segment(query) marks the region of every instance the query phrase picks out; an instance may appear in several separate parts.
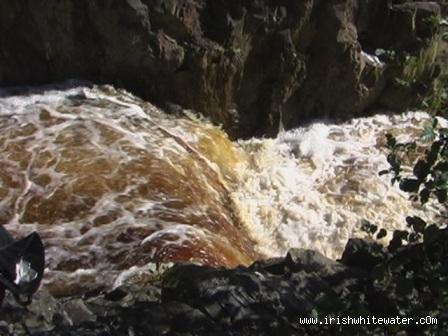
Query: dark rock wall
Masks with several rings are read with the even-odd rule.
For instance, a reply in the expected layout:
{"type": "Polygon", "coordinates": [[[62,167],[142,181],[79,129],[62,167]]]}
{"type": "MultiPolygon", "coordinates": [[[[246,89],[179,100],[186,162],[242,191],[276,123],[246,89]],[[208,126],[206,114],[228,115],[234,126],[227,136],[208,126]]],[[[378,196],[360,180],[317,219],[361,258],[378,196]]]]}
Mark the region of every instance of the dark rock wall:
{"type": "MultiPolygon", "coordinates": [[[[22,0],[2,0],[0,4],[0,85],[40,84],[72,78],[85,79],[122,86],[162,106],[178,105],[199,111],[237,136],[275,134],[282,123],[287,128],[293,127],[307,119],[325,116],[346,118],[363,113],[372,106],[405,109],[415,96],[415,88],[402,87],[395,91],[395,79],[403,76],[403,68],[392,63],[383,67],[372,65],[361,52],[374,53],[377,48],[393,50],[398,54],[418,55],[427,48],[436,31],[429,28],[426,18],[439,13],[438,4],[431,2],[398,1],[384,0],[159,0],[52,0],[44,1],[22,0]],[[392,98],[382,95],[390,90],[392,98]]],[[[430,62],[423,67],[431,73],[430,62]]]]}

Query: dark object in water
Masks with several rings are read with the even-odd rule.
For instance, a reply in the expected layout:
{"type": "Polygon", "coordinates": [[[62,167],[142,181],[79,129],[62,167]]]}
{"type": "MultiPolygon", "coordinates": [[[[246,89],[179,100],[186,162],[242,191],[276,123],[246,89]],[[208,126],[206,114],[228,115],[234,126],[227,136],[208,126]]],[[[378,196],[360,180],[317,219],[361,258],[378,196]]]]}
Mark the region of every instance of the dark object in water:
{"type": "Polygon", "coordinates": [[[45,253],[43,245],[39,235],[35,232],[20,240],[15,241],[2,225],[0,227],[0,303],[2,302],[5,293],[5,289],[9,290],[20,304],[26,305],[30,303],[32,295],[36,292],[42,279],[45,265],[45,253]]]}

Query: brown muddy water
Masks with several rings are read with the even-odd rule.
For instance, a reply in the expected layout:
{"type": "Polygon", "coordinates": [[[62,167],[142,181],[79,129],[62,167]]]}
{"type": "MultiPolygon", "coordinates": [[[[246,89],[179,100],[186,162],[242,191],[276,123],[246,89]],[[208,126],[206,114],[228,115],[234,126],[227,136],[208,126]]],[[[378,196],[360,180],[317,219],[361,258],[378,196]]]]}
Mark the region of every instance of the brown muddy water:
{"type": "Polygon", "coordinates": [[[424,112],[413,112],[398,116],[377,115],[340,124],[321,122],[283,133],[274,139],[252,139],[245,141],[230,141],[226,133],[206,120],[187,112],[184,117],[173,117],[128,93],[108,86],[94,87],[79,86],[66,89],[47,88],[38,93],[25,90],[18,95],[4,90],[0,99],[0,222],[17,237],[36,230],[43,238],[47,253],[47,269],[44,284],[54,295],[67,295],[96,287],[111,286],[126,272],[143,268],[150,262],[190,261],[210,265],[231,267],[250,264],[257,259],[283,255],[292,247],[313,248],[332,258],[339,256],[348,238],[362,235],[361,220],[366,219],[389,230],[405,227],[405,215],[414,214],[432,220],[442,211],[434,203],[421,207],[411,203],[397,187],[391,187],[388,176],[378,176],[379,171],[388,167],[385,157],[385,133],[390,132],[403,141],[419,133],[422,125],[430,119],[424,112]]]}

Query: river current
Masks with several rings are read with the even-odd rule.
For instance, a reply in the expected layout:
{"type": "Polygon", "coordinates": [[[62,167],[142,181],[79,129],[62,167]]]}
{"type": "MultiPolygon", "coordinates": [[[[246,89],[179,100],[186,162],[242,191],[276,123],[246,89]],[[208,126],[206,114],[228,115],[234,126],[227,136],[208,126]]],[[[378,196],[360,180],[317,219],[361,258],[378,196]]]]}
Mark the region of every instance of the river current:
{"type": "Polygon", "coordinates": [[[377,172],[388,167],[386,159],[385,133],[393,133],[401,142],[418,135],[429,116],[422,112],[411,112],[401,115],[380,114],[343,123],[317,122],[301,128],[281,133],[274,139],[255,138],[243,141],[231,141],[222,129],[187,111],[184,116],[171,116],[126,92],[109,86],[54,87],[36,89],[4,90],[0,94],[0,222],[17,237],[36,230],[43,237],[47,255],[45,285],[54,295],[67,295],[89,289],[112,286],[131,270],[142,270],[151,262],[189,261],[217,266],[247,265],[260,258],[282,256],[292,247],[316,249],[332,259],[339,257],[349,237],[365,237],[361,229],[362,221],[367,220],[388,230],[405,227],[406,215],[417,215],[431,221],[441,213],[437,204],[420,205],[411,203],[406,195],[390,183],[390,176],[379,176],[377,172]]]}

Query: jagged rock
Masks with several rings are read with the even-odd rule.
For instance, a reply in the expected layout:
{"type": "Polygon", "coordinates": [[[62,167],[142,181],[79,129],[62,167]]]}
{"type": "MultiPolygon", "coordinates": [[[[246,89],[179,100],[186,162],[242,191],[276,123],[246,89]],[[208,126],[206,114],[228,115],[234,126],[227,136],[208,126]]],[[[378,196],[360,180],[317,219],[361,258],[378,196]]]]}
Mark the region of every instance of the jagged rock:
{"type": "Polygon", "coordinates": [[[18,334],[19,335],[25,334],[27,330],[34,333],[43,332],[54,329],[54,319],[57,318],[62,317],[63,311],[61,308],[61,304],[44,289],[36,292],[34,299],[28,307],[24,307],[18,304],[9,292],[1,308],[0,314],[2,322],[7,322],[7,326],[4,328],[10,330],[7,332],[0,327],[0,335],[18,334]]]}
{"type": "Polygon", "coordinates": [[[280,275],[285,273],[288,270],[286,269],[287,265],[285,261],[285,258],[274,258],[270,259],[257,261],[251,266],[252,269],[256,271],[260,269],[264,270],[272,274],[280,275]]]}
{"type": "Polygon", "coordinates": [[[310,273],[315,272],[323,277],[336,274],[336,273],[345,271],[345,267],[340,263],[334,261],[324,256],[320,253],[315,251],[302,249],[293,249],[288,252],[286,258],[286,262],[289,268],[295,271],[303,270],[310,273]]]}
{"type": "Polygon", "coordinates": [[[360,114],[375,106],[403,109],[409,106],[433,75],[430,53],[434,50],[436,29],[432,29],[430,17],[439,13],[439,6],[434,2],[374,0],[236,1],[212,0],[118,0],[114,1],[52,0],[41,2],[26,0],[5,0],[0,2],[0,85],[37,84],[74,78],[110,83],[124,87],[164,106],[179,106],[195,109],[221,124],[234,135],[241,136],[276,133],[282,124],[287,128],[296,126],[305,119],[325,116],[346,118],[360,114]],[[384,50],[398,58],[414,55],[420,64],[418,74],[396,60],[385,57],[380,60],[375,55],[376,50],[384,50]]]}
{"type": "Polygon", "coordinates": [[[367,269],[371,269],[378,264],[385,261],[388,255],[384,247],[374,241],[370,240],[366,240],[355,238],[349,240],[343,253],[341,260],[341,262],[348,266],[363,268],[367,269]]]}
{"type": "MultiPolygon", "coordinates": [[[[269,261],[260,261],[251,266],[233,269],[215,268],[190,264],[178,264],[164,273],[160,297],[138,296],[149,298],[149,301],[131,301],[120,295],[101,294],[87,298],[79,297],[54,299],[48,298],[48,293],[38,294],[31,307],[23,308],[8,301],[3,307],[0,324],[0,335],[70,336],[167,335],[231,335],[351,335],[355,334],[370,335],[396,334],[405,335],[423,334],[444,335],[448,324],[446,308],[448,270],[444,262],[448,256],[448,229],[440,229],[431,239],[423,243],[407,245],[379,259],[369,256],[365,259],[363,253],[376,255],[378,247],[370,241],[352,240],[348,245],[341,262],[332,261],[313,251],[297,249],[291,251],[286,258],[279,258],[269,261]],[[395,325],[299,324],[299,317],[354,316],[393,317],[397,316],[417,317],[423,314],[438,318],[437,324],[431,325],[416,324],[395,325]],[[47,308],[51,308],[50,314],[44,313],[47,308]]],[[[141,284],[139,291],[152,290],[155,284],[147,277],[148,283],[132,280],[134,285],[141,284]]],[[[121,281],[115,290],[134,291],[134,286],[126,286],[125,281],[121,281]]]]}
{"type": "Polygon", "coordinates": [[[96,316],[88,309],[83,301],[79,299],[75,299],[77,300],[72,300],[65,303],[62,308],[66,313],[70,321],[70,325],[78,325],[87,321],[96,321],[96,316]]]}

